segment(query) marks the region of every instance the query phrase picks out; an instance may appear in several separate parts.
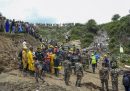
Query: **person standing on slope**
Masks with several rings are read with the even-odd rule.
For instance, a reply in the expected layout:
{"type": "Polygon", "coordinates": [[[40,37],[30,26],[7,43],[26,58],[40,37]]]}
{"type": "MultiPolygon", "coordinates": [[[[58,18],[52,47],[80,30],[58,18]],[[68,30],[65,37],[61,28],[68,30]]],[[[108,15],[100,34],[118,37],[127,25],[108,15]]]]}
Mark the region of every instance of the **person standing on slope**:
{"type": "Polygon", "coordinates": [[[6,33],[8,33],[10,28],[9,20],[7,19],[5,23],[5,27],[6,33]]]}
{"type": "Polygon", "coordinates": [[[64,76],[65,84],[68,85],[69,85],[70,76],[71,74],[71,63],[68,59],[64,61],[64,76]]]}
{"type": "Polygon", "coordinates": [[[95,73],[96,65],[96,58],[94,54],[92,53],[91,61],[93,72],[94,73],[95,73]]]}
{"type": "Polygon", "coordinates": [[[34,66],[33,53],[33,48],[31,47],[30,46],[29,51],[27,54],[28,60],[28,69],[30,73],[30,75],[33,75],[34,73],[34,66]]]}
{"type": "Polygon", "coordinates": [[[99,76],[101,81],[102,87],[102,91],[107,91],[109,90],[108,87],[109,73],[109,71],[107,67],[105,67],[105,63],[102,63],[102,67],[99,71],[99,76]],[[105,90],[104,86],[105,84],[106,89],[107,90],[105,90]]]}
{"type": "Polygon", "coordinates": [[[24,76],[25,76],[28,68],[28,64],[27,51],[27,47],[23,47],[22,56],[23,69],[24,76]]]}
{"type": "Polygon", "coordinates": [[[80,58],[76,63],[75,65],[76,73],[77,78],[75,86],[76,85],[77,87],[81,87],[81,81],[84,74],[83,73],[83,66],[80,62],[80,58]]]}

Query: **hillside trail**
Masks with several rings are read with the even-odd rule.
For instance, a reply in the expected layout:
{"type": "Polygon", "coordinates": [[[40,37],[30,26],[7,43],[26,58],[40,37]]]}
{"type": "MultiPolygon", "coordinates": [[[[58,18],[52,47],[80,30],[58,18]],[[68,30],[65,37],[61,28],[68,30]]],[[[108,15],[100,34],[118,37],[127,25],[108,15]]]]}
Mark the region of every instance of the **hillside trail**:
{"type": "MultiPolygon", "coordinates": [[[[96,36],[95,36],[93,41],[87,49],[91,49],[95,48],[95,45],[96,43],[99,48],[100,46],[98,44],[101,44],[101,46],[103,49],[107,49],[105,50],[100,51],[100,55],[103,56],[108,52],[109,52],[108,45],[110,44],[108,43],[109,37],[106,31],[99,31],[96,36]]],[[[96,74],[94,74],[92,73],[92,69],[91,64],[87,73],[84,73],[87,75],[84,76],[82,81],[84,82],[82,83],[88,83],[92,82],[95,86],[99,86],[100,88],[101,84],[101,83],[99,79],[99,69],[101,69],[101,65],[102,63],[101,61],[98,62],[98,66],[96,70],[96,74]]],[[[119,78],[119,83],[118,81],[119,85],[119,91],[124,91],[124,88],[122,84],[122,75],[120,75],[119,78]]],[[[80,44],[81,46],[81,44],[80,40],[77,40],[69,42],[75,44],[75,46],[78,46],[76,47],[81,48],[80,44]]],[[[109,88],[111,89],[112,88],[111,83],[111,78],[110,76],[109,83],[109,88]]]]}
{"type": "MultiPolygon", "coordinates": [[[[98,64],[98,69],[97,69],[95,74],[92,73],[91,65],[88,72],[84,72],[84,76],[82,80],[82,86],[80,87],[75,87],[76,77],[73,73],[71,76],[70,81],[70,86],[66,86],[64,82],[63,71],[63,70],[59,73],[61,73],[59,77],[55,77],[54,75],[46,74],[45,81],[47,82],[43,83],[40,79],[40,82],[38,83],[36,83],[34,77],[30,77],[29,75],[26,77],[23,76],[22,72],[16,69],[14,69],[10,71],[4,72],[0,74],[0,91],[100,91],[101,85],[99,78],[99,76],[98,72],[100,68],[100,64],[98,64]]],[[[74,40],[76,41],[72,41],[69,43],[74,44],[78,47],[81,48],[81,44],[80,40],[74,40]]],[[[120,75],[119,80],[119,91],[124,91],[122,84],[122,79],[120,75]]],[[[98,37],[93,40],[95,41],[99,38],[100,41],[100,39],[99,37],[101,37],[102,41],[103,40],[101,36],[100,36],[98,37]]],[[[111,88],[111,82],[109,79],[109,88],[111,88]]],[[[8,40],[11,38],[2,37],[6,39],[4,40],[8,40]]],[[[7,44],[10,43],[12,43],[12,40],[11,42],[7,42],[7,44]]],[[[33,39],[30,36],[31,40],[33,39]]],[[[12,45],[14,44],[9,44],[12,45]]],[[[31,44],[34,45],[36,44],[31,44]]],[[[14,48],[16,47],[11,47],[14,48]]],[[[14,62],[13,59],[12,61],[14,62]]]]}
{"type": "MultiPolygon", "coordinates": [[[[104,54],[105,54],[110,51],[108,49],[109,42],[108,44],[109,37],[106,31],[99,31],[97,35],[97,36],[94,37],[94,41],[90,44],[89,48],[94,48],[95,47],[95,43],[100,44],[101,43],[103,49],[107,49],[105,50],[100,51],[100,56],[104,56],[104,54]]],[[[99,86],[101,85],[99,78],[99,70],[101,67],[102,62],[100,60],[98,63],[98,66],[96,70],[96,74],[92,74],[90,73],[86,74],[91,78],[89,79],[91,82],[95,82],[95,84],[99,86]]],[[[124,91],[124,88],[122,84],[122,75],[119,75],[118,85],[119,83],[118,87],[119,85],[119,91],[124,91]]],[[[111,77],[108,78],[110,78],[109,81],[109,88],[112,88],[111,81],[111,77]]],[[[100,46],[98,45],[97,45],[98,47],[100,46]]],[[[110,56],[109,54],[108,56],[110,56]]]]}

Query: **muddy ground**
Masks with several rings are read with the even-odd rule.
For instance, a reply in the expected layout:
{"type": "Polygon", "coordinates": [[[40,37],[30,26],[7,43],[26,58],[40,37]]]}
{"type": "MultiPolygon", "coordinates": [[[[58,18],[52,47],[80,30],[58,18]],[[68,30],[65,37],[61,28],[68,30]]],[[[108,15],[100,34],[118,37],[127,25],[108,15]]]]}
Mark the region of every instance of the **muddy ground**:
{"type": "MultiPolygon", "coordinates": [[[[84,76],[82,80],[82,87],[75,87],[76,77],[73,73],[71,76],[70,81],[70,86],[66,86],[63,79],[63,70],[61,71],[61,75],[58,77],[53,76],[55,75],[46,74],[45,81],[47,82],[43,83],[40,79],[40,83],[36,83],[34,77],[30,77],[29,75],[26,77],[23,76],[22,72],[18,70],[17,63],[18,62],[17,57],[19,51],[21,50],[22,46],[22,41],[26,39],[28,43],[28,46],[32,45],[36,48],[39,43],[38,40],[37,40],[31,36],[26,34],[20,34],[12,35],[8,34],[0,33],[0,70],[0,91],[100,91],[101,85],[98,72],[100,67],[100,64],[98,64],[98,69],[96,70],[96,74],[91,73],[91,66],[89,70],[87,70],[89,71],[84,73],[84,76]]],[[[124,89],[122,85],[122,76],[120,76],[119,79],[119,91],[124,91],[124,89]]],[[[111,78],[109,81],[109,89],[111,89],[111,78]]]]}

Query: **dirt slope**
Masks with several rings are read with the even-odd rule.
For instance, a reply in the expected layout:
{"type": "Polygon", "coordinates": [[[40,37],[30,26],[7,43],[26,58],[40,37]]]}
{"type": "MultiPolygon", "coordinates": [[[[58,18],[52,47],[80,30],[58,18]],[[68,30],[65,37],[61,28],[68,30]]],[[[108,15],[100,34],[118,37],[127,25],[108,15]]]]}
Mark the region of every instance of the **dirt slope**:
{"type": "Polygon", "coordinates": [[[8,71],[14,68],[17,68],[17,57],[18,53],[22,48],[22,44],[23,40],[25,40],[26,38],[29,47],[31,45],[35,47],[39,44],[38,40],[37,40],[31,36],[27,34],[8,34],[0,33],[0,72],[4,71],[8,71]]]}

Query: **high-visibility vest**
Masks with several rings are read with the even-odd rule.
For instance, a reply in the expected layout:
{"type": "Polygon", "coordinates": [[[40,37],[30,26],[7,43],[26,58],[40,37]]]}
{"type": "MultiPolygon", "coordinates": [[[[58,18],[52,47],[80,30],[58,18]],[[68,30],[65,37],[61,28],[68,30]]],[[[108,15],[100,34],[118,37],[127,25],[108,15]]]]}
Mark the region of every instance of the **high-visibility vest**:
{"type": "Polygon", "coordinates": [[[92,64],[96,64],[96,57],[94,56],[92,56],[92,64]]]}

